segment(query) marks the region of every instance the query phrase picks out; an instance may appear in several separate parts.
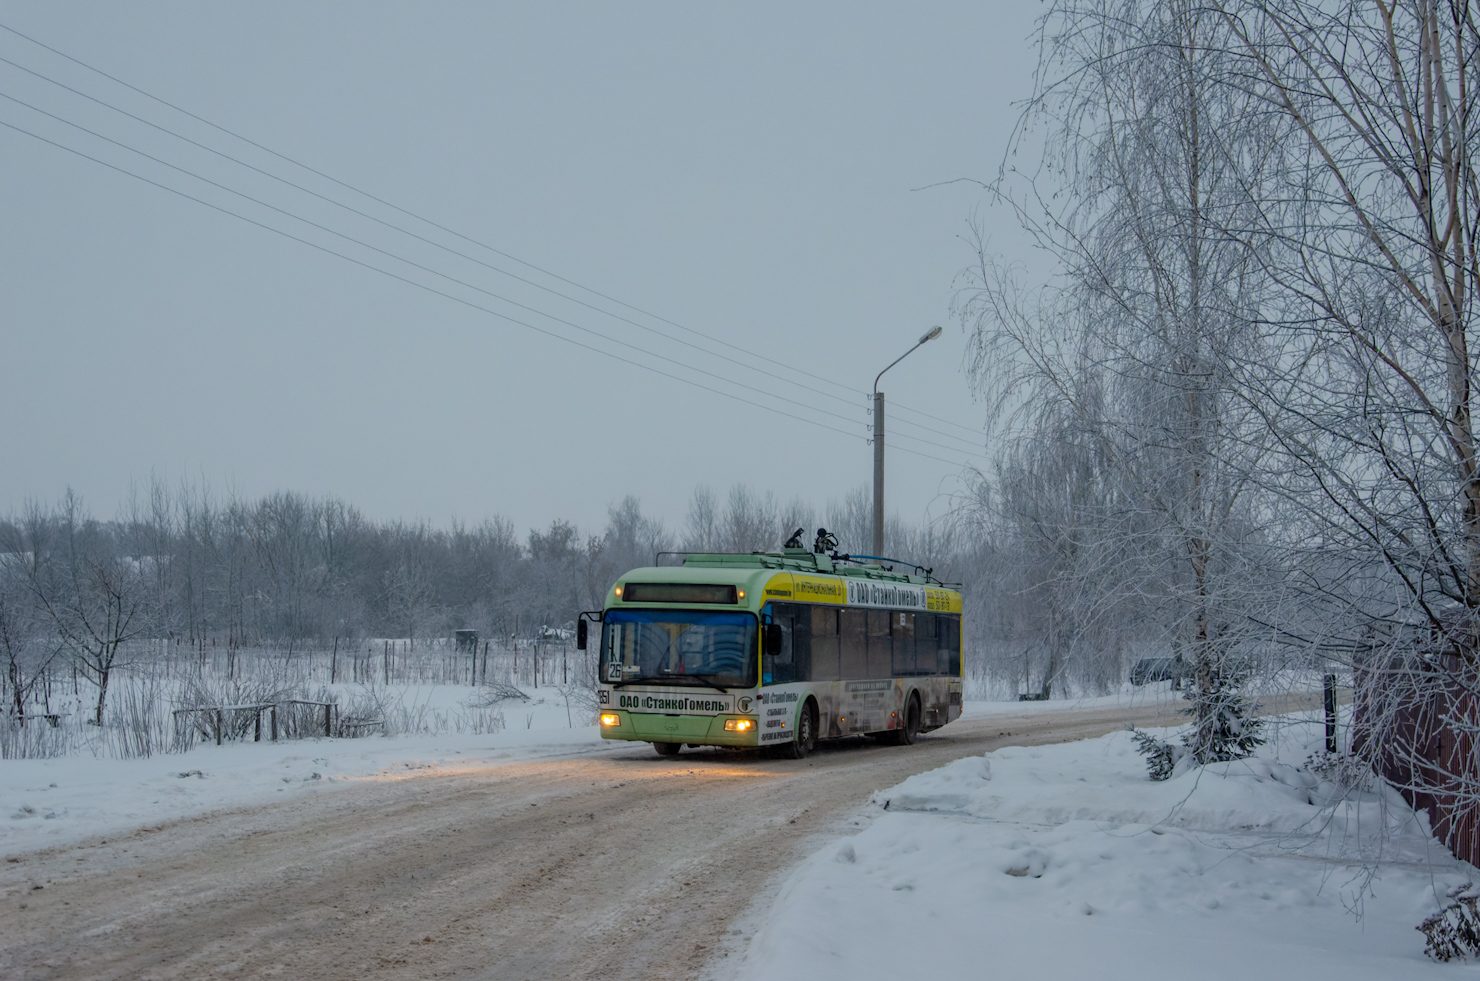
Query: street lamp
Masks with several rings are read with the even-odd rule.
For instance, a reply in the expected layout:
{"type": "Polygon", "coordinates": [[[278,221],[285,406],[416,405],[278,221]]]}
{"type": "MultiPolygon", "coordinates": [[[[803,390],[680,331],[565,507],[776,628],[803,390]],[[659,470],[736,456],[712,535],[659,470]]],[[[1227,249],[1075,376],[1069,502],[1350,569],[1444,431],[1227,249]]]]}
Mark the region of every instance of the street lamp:
{"type": "Polygon", "coordinates": [[[874,418],[874,479],[873,502],[873,531],[872,554],[881,557],[883,549],[884,503],[884,394],[877,389],[882,375],[923,344],[940,336],[942,332],[941,326],[934,326],[919,338],[916,344],[882,370],[876,377],[873,394],[874,418]]]}

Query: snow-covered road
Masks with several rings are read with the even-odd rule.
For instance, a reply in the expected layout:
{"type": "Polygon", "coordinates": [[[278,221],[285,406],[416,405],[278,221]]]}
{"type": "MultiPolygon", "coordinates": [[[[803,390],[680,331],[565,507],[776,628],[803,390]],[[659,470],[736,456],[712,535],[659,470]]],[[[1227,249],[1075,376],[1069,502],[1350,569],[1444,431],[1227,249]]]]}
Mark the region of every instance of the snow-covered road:
{"type": "Polygon", "coordinates": [[[403,768],[335,785],[334,791],[284,795],[255,806],[180,819],[40,850],[11,850],[0,867],[0,976],[19,979],[240,977],[387,978],[689,978],[728,971],[786,873],[855,814],[872,792],[963,757],[1007,745],[1033,745],[1095,736],[1127,725],[1175,723],[1176,703],[1159,708],[1006,706],[965,718],[909,747],[881,747],[861,740],[828,747],[803,762],[770,761],[748,753],[697,751],[662,760],[644,745],[592,753],[589,747],[535,759],[462,757],[457,767],[403,768]]]}

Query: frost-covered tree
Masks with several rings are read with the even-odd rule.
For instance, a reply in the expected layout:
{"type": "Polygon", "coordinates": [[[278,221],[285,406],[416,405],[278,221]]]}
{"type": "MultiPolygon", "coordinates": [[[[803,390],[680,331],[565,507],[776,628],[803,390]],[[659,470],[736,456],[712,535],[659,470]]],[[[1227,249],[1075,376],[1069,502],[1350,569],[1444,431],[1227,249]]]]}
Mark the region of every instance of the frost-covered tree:
{"type": "Polygon", "coordinates": [[[23,557],[7,552],[0,543],[0,662],[4,668],[4,681],[9,697],[7,711],[19,723],[23,724],[37,687],[43,680],[46,671],[64,650],[53,631],[48,629],[20,574],[19,563],[23,557]]]}
{"type": "Polygon", "coordinates": [[[1480,283],[1480,175],[1475,156],[1480,147],[1480,33],[1475,6],[1465,0],[1341,0],[1335,2],[1231,0],[1213,5],[1228,26],[1228,49],[1238,66],[1229,86],[1259,99],[1262,112],[1287,127],[1280,187],[1250,219],[1226,226],[1227,235],[1264,257],[1269,287],[1265,316],[1283,338],[1278,355],[1248,362],[1243,369],[1278,444],[1265,481],[1282,502],[1293,580],[1306,616],[1280,619],[1281,636],[1350,665],[1357,674],[1364,746],[1383,761],[1389,776],[1414,795],[1441,795],[1454,802],[1452,829],[1480,814],[1474,753],[1458,749],[1479,732],[1474,707],[1480,703],[1480,464],[1476,443],[1476,288],[1480,283]]]}
{"type": "MultiPolygon", "coordinates": [[[[973,336],[975,381],[1002,419],[998,503],[1022,541],[1045,558],[1036,594],[1046,610],[1065,609],[1044,619],[1046,640],[1055,664],[1075,631],[1124,606],[1109,599],[1132,596],[1138,618],[1131,630],[1174,649],[1193,665],[1197,730],[1212,740],[1229,658],[1249,641],[1248,609],[1275,570],[1254,561],[1260,524],[1256,477],[1269,438],[1262,417],[1248,399],[1237,367],[1270,346],[1259,312],[1264,276],[1259,254],[1224,231],[1257,211],[1257,200],[1278,171],[1279,121],[1259,111],[1260,99],[1224,83],[1233,65],[1226,21],[1193,2],[1088,4],[1068,0],[1053,5],[1042,20],[1042,65],[1037,92],[1024,113],[1023,134],[1044,134],[1043,170],[1025,185],[1008,173],[993,188],[1059,267],[1059,278],[1043,290],[1023,290],[1012,266],[990,255],[985,245],[957,308],[973,336]]],[[[1196,755],[1215,755],[1199,738],[1196,755]]]]}
{"type": "Polygon", "coordinates": [[[96,686],[95,722],[102,725],[112,674],[125,663],[127,643],[137,638],[152,636],[159,623],[151,571],[143,556],[127,551],[118,526],[97,521],[85,511],[79,499],[69,490],[54,513],[33,504],[18,522],[10,524],[17,537],[9,544],[10,555],[19,557],[18,570],[33,603],[44,619],[45,627],[70,654],[76,667],[96,686]]]}

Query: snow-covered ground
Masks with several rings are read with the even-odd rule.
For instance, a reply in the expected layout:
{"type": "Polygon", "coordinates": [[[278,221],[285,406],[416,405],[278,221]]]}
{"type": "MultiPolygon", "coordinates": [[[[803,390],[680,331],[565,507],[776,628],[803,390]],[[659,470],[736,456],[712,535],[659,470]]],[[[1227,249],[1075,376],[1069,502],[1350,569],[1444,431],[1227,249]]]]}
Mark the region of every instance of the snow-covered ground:
{"type": "MultiPolygon", "coordinates": [[[[1480,874],[1450,857],[1398,796],[1378,787],[1336,802],[1337,788],[1296,766],[1321,744],[1321,728],[1314,720],[1288,719],[1272,729],[1273,740],[1256,759],[1184,772],[1165,783],[1152,783],[1127,734],[1063,745],[1002,750],[961,760],[878,793],[856,820],[856,834],[831,842],[794,872],[772,905],[740,968],[743,978],[775,975],[884,977],[918,972],[1027,978],[1159,979],[1339,977],[1353,981],[1480,973],[1476,968],[1430,964],[1416,927],[1452,886],[1480,874]]],[[[506,727],[498,732],[204,745],[185,753],[124,760],[86,756],[0,762],[0,853],[14,855],[222,810],[334,791],[365,781],[550,757],[621,751],[631,746],[601,741],[595,727],[575,725],[557,694],[503,707],[506,727]]],[[[967,718],[1175,702],[1176,695],[1155,686],[1096,699],[1046,703],[969,703],[967,718]]]]}
{"type": "Polygon", "coordinates": [[[1478,974],[1480,968],[1428,962],[1416,924],[1436,910],[1445,891],[1477,874],[1441,847],[1399,796],[1381,786],[1333,804],[1337,787],[1274,757],[1298,764],[1322,743],[1319,723],[1287,720],[1258,758],[1186,771],[1164,783],[1151,782],[1127,732],[1064,745],[1005,749],[961,760],[878,793],[856,821],[857,833],[826,845],[791,876],[768,911],[740,970],[741,977],[981,977],[1118,981],[1335,978],[1373,981],[1478,974]]]}
{"type": "MultiPolygon", "coordinates": [[[[115,833],[306,793],[321,793],[388,776],[526,760],[540,756],[606,752],[629,745],[600,739],[596,726],[582,726],[558,694],[542,688],[528,702],[513,700],[500,707],[506,727],[495,733],[442,733],[344,739],[310,739],[198,745],[188,752],[133,759],[81,756],[0,761],[0,854],[10,855],[73,843],[90,836],[115,833]]],[[[407,696],[416,704],[437,708],[450,699],[450,685],[407,696]]]]}
{"type": "MultiPolygon", "coordinates": [[[[590,715],[578,706],[568,708],[559,690],[532,689],[530,701],[510,699],[498,704],[498,732],[457,732],[446,720],[463,708],[470,689],[449,684],[391,688],[400,714],[425,727],[421,732],[387,737],[371,735],[356,739],[320,739],[202,744],[186,752],[123,760],[87,753],[53,758],[0,761],[0,855],[70,844],[92,835],[116,833],[303,793],[318,793],[393,774],[483,766],[553,754],[563,755],[631,748],[630,744],[601,740],[596,727],[581,724],[590,715]]],[[[1073,709],[1133,707],[1176,702],[1177,696],[1158,685],[1094,699],[1046,702],[968,702],[965,717],[1050,713],[1073,709]]],[[[344,686],[346,698],[355,696],[350,686],[344,686]]]]}

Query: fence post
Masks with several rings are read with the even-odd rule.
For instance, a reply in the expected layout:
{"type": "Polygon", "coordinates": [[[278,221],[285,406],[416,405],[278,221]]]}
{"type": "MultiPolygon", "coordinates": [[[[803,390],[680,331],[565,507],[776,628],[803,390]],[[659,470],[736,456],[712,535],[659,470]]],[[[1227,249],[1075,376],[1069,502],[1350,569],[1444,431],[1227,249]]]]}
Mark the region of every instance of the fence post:
{"type": "Polygon", "coordinates": [[[1333,754],[1337,752],[1337,701],[1336,678],[1335,674],[1326,674],[1323,679],[1324,695],[1325,731],[1326,752],[1333,754]]]}
{"type": "Polygon", "coordinates": [[[325,738],[330,738],[332,734],[331,729],[331,717],[332,703],[324,703],[325,738]]]}
{"type": "Polygon", "coordinates": [[[261,736],[261,719],[262,707],[258,706],[255,712],[254,735],[254,742],[260,742],[261,736]]]}
{"type": "Polygon", "coordinates": [[[219,746],[222,744],[222,735],[223,721],[221,708],[215,709],[215,736],[216,745],[219,746]]]}
{"type": "Polygon", "coordinates": [[[278,729],[277,704],[271,705],[270,714],[271,740],[278,741],[278,729]]]}

